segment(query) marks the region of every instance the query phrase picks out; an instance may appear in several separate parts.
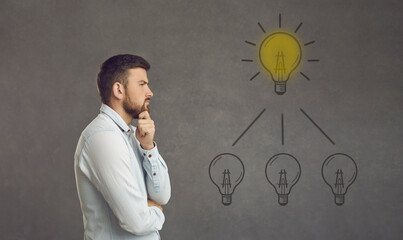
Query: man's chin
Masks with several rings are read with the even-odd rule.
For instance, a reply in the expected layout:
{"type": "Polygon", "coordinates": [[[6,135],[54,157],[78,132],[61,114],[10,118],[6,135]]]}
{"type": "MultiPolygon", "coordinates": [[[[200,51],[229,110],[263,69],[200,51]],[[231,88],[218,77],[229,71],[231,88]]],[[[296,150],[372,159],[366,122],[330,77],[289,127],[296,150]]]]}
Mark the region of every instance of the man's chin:
{"type": "Polygon", "coordinates": [[[146,112],[150,113],[150,108],[147,106],[142,105],[144,106],[142,107],[141,112],[148,111],[146,112]]]}
{"type": "Polygon", "coordinates": [[[142,112],[147,111],[149,114],[150,112],[150,108],[146,107],[142,108],[140,112],[134,115],[132,115],[134,119],[139,119],[139,116],[142,112]]]}

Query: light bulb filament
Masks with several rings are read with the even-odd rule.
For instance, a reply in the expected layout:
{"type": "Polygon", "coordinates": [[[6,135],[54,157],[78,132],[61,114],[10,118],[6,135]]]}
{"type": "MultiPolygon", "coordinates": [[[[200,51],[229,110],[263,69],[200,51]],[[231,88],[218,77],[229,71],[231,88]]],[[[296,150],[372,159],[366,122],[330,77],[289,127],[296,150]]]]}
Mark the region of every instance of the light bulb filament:
{"type": "Polygon", "coordinates": [[[278,51],[278,53],[276,55],[276,59],[275,74],[277,74],[277,77],[278,81],[282,81],[284,80],[284,76],[286,72],[286,70],[284,62],[284,55],[283,51],[278,51]]]}
{"type": "Polygon", "coordinates": [[[341,169],[338,169],[336,173],[336,181],[335,185],[336,193],[339,194],[343,194],[344,183],[343,178],[343,173],[341,169]]]}
{"type": "Polygon", "coordinates": [[[230,178],[230,173],[229,169],[225,169],[223,173],[223,179],[222,188],[224,188],[224,194],[230,194],[231,183],[230,178]]]}
{"type": "Polygon", "coordinates": [[[286,175],[287,174],[285,170],[286,169],[280,169],[282,170],[278,173],[280,174],[278,186],[280,189],[280,194],[285,194],[287,193],[286,188],[288,188],[288,185],[286,175]]]}

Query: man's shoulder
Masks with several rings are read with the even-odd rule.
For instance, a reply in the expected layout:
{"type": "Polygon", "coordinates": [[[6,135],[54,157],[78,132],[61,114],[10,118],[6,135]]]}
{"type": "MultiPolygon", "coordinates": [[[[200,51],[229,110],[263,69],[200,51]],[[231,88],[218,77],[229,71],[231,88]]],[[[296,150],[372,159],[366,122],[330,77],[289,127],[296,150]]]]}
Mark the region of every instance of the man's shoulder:
{"type": "Polygon", "coordinates": [[[94,119],[93,119],[91,123],[87,125],[87,126],[83,131],[81,135],[81,138],[85,141],[97,134],[105,132],[118,132],[119,128],[114,123],[107,115],[101,113],[94,119]]]}
{"type": "Polygon", "coordinates": [[[106,114],[100,113],[82,132],[78,142],[75,154],[75,159],[79,159],[83,155],[83,151],[89,153],[86,151],[92,151],[89,149],[96,149],[97,152],[109,152],[114,151],[123,152],[127,150],[127,147],[125,143],[124,137],[120,129],[106,114]]]}

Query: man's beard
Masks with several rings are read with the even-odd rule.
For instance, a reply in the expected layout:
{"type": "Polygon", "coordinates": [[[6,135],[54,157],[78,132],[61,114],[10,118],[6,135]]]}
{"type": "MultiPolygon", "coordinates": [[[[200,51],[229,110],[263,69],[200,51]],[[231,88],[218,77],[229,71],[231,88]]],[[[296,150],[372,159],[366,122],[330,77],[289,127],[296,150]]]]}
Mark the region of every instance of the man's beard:
{"type": "Polygon", "coordinates": [[[134,119],[138,119],[141,112],[146,111],[150,113],[150,108],[145,106],[145,101],[148,100],[149,100],[149,98],[145,99],[145,100],[142,106],[134,104],[131,100],[129,96],[126,96],[126,97],[123,102],[123,107],[126,112],[127,113],[131,115],[134,119]]]}

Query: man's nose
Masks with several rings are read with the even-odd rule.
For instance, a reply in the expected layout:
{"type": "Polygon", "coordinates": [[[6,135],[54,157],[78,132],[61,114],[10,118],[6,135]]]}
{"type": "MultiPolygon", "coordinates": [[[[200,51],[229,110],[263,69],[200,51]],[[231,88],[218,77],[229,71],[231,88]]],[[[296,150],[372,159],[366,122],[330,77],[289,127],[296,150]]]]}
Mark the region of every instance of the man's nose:
{"type": "Polygon", "coordinates": [[[147,92],[146,96],[150,98],[153,96],[153,93],[150,88],[148,88],[148,92],[147,92]]]}

